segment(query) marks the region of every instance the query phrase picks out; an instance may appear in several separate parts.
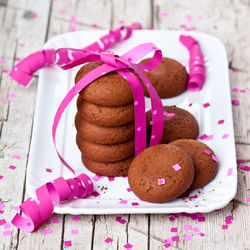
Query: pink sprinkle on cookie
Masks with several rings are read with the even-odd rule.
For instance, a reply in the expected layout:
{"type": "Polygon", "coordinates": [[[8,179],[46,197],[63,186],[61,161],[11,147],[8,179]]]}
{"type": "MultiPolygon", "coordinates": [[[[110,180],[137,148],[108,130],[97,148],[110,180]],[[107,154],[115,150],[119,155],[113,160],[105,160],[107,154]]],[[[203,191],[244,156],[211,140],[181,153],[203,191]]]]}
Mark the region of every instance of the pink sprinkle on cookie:
{"type": "Polygon", "coordinates": [[[164,112],[164,116],[168,118],[174,117],[175,115],[175,113],[169,113],[165,111],[164,112]]]}
{"type": "Polygon", "coordinates": [[[210,155],[211,153],[211,151],[207,149],[205,149],[204,152],[205,154],[210,155]]]}
{"type": "Polygon", "coordinates": [[[109,243],[113,241],[113,239],[109,237],[104,240],[106,243],[109,243]]]}
{"type": "Polygon", "coordinates": [[[214,155],[212,155],[212,159],[216,162],[218,162],[218,158],[214,155]]]}
{"type": "Polygon", "coordinates": [[[178,164],[174,164],[176,165],[172,166],[175,171],[179,171],[181,168],[182,167],[178,164]]]}
{"type": "Polygon", "coordinates": [[[163,177],[162,179],[158,179],[158,185],[164,185],[165,183],[165,179],[163,177]]]}

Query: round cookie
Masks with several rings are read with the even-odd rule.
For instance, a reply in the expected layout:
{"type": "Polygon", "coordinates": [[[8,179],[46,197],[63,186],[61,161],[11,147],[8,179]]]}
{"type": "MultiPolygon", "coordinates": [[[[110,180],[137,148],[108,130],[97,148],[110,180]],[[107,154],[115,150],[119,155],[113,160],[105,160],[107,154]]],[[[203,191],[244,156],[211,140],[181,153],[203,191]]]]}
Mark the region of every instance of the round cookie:
{"type": "MultiPolygon", "coordinates": [[[[133,100],[133,94],[130,86],[128,82],[121,76],[117,72],[112,72],[98,78],[81,91],[80,94],[84,100],[97,105],[110,106],[122,106],[131,103],[133,100]]],[[[80,69],[76,75],[75,80],[75,84],[88,73],[99,66],[103,64],[102,62],[93,62],[85,65],[80,69]]]]}
{"type": "Polygon", "coordinates": [[[212,181],[216,175],[218,170],[218,163],[212,159],[212,155],[214,155],[214,152],[205,144],[201,142],[194,140],[188,139],[184,139],[182,140],[178,140],[173,142],[168,145],[172,145],[177,146],[180,148],[184,150],[189,154],[192,159],[194,163],[195,173],[194,179],[189,189],[190,191],[198,188],[202,187],[212,181]],[[207,150],[211,152],[209,155],[204,152],[204,150],[207,150]]]}
{"type": "MultiPolygon", "coordinates": [[[[174,141],[180,139],[195,139],[198,137],[199,131],[199,126],[195,118],[192,114],[185,110],[177,107],[175,106],[164,106],[164,128],[161,143],[166,144],[172,141],[174,141]]],[[[147,130],[147,136],[148,142],[150,141],[152,126],[151,124],[150,126],[150,121],[152,121],[152,111],[150,110],[146,112],[147,130]]]]}
{"type": "Polygon", "coordinates": [[[114,127],[124,125],[130,123],[135,120],[134,119],[134,104],[132,103],[123,106],[117,107],[107,107],[93,104],[85,101],[79,96],[77,100],[77,105],[78,111],[84,119],[90,122],[91,123],[101,126],[105,126],[114,127]]]}
{"type": "Polygon", "coordinates": [[[75,124],[77,132],[79,133],[84,140],[89,141],[94,143],[105,144],[113,144],[125,142],[133,138],[134,138],[135,129],[134,128],[134,124],[133,122],[122,126],[116,127],[110,127],[98,126],[87,121],[87,120],[83,119],[79,113],[77,113],[75,119],[75,124]]]}
{"type": "Polygon", "coordinates": [[[80,134],[76,134],[76,142],[79,148],[83,155],[89,159],[100,162],[111,162],[120,161],[130,157],[134,155],[135,148],[134,139],[123,143],[117,144],[112,144],[108,145],[98,144],[86,141],[82,139],[80,134]]]}
{"type": "MultiPolygon", "coordinates": [[[[155,69],[152,71],[144,72],[146,76],[152,84],[161,98],[168,98],[176,96],[180,94],[186,90],[186,88],[188,80],[188,74],[185,67],[174,59],[163,57],[161,64],[155,69]]],[[[149,93],[144,85],[144,91],[145,95],[149,97],[149,93]]],[[[145,59],[140,62],[140,63],[144,63],[150,59],[145,59]]]]}
{"type": "Polygon", "coordinates": [[[131,157],[121,161],[111,162],[99,162],[91,160],[87,158],[82,154],[82,161],[86,168],[90,171],[102,176],[127,176],[129,167],[134,158],[135,157],[131,157]]]}
{"type": "Polygon", "coordinates": [[[184,151],[176,146],[163,144],[161,144],[148,148],[141,153],[134,159],[129,168],[128,177],[129,184],[133,192],[141,199],[149,202],[160,203],[167,202],[177,198],[189,188],[193,180],[194,174],[194,169],[193,162],[189,155],[184,151]],[[178,164],[182,168],[177,171],[172,167],[178,164]],[[159,185],[159,184],[160,179],[164,180],[165,184],[159,185]]]}

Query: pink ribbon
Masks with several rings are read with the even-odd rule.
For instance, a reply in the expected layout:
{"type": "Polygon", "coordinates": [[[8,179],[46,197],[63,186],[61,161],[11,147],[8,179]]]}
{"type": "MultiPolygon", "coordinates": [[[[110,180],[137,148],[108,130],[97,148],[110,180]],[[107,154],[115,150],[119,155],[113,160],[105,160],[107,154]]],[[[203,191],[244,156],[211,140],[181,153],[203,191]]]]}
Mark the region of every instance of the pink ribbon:
{"type": "MultiPolygon", "coordinates": [[[[55,49],[44,49],[46,50],[39,51],[31,54],[16,65],[11,72],[10,75],[14,80],[23,85],[26,86],[29,84],[32,79],[33,74],[38,70],[46,66],[52,66],[56,64],[55,55],[55,49]]],[[[91,51],[99,52],[104,51],[108,49],[115,44],[121,41],[128,39],[131,35],[133,29],[141,29],[140,23],[134,23],[130,26],[122,26],[118,29],[110,30],[109,33],[100,38],[99,40],[84,48],[85,49],[91,51]]]]}
{"type": "Polygon", "coordinates": [[[36,191],[37,201],[33,200],[32,198],[28,198],[20,207],[20,209],[27,218],[24,217],[17,213],[13,219],[11,223],[21,230],[28,232],[32,232],[39,224],[47,219],[52,216],[53,212],[53,203],[57,204],[61,202],[74,197],[83,198],[89,195],[93,192],[93,184],[91,180],[88,176],[84,174],[79,174],[76,178],[65,180],[62,176],[40,187],[36,191]]]}
{"type": "Polygon", "coordinates": [[[187,88],[192,91],[199,91],[202,87],[205,81],[205,65],[202,51],[201,50],[200,46],[197,40],[196,41],[193,37],[189,36],[180,35],[179,41],[188,49],[190,55],[189,62],[190,70],[189,79],[188,83],[187,88]]]}

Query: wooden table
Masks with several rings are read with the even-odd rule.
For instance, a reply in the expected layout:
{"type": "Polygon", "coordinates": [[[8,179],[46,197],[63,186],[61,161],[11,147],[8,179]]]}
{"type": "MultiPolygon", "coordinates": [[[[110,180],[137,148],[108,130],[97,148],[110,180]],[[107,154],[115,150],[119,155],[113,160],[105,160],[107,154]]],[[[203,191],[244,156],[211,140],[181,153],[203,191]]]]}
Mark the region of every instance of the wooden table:
{"type": "MultiPolygon", "coordinates": [[[[226,47],[228,55],[231,86],[246,89],[246,93],[232,92],[232,98],[240,100],[240,105],[233,107],[237,158],[246,160],[247,165],[250,160],[250,102],[249,93],[250,73],[249,69],[250,47],[250,36],[249,32],[250,22],[250,0],[192,0],[188,1],[180,0],[64,0],[0,0],[0,58],[4,58],[4,62],[0,62],[0,175],[4,176],[0,181],[0,197],[6,206],[4,213],[0,215],[0,219],[5,218],[8,223],[16,212],[13,207],[20,204],[25,198],[25,179],[27,163],[27,157],[30,147],[37,84],[33,83],[29,89],[20,86],[10,79],[4,69],[10,70],[19,58],[23,58],[32,52],[39,50],[47,40],[56,35],[70,30],[70,17],[76,14],[77,24],[77,29],[94,29],[93,25],[101,29],[108,29],[119,26],[122,21],[126,24],[130,24],[135,21],[139,21],[144,28],[154,27],[156,29],[180,29],[180,25],[184,24],[188,27],[194,26],[199,31],[211,34],[222,40],[226,47]],[[10,165],[17,166],[15,170],[8,169],[10,165]],[[13,159],[13,155],[20,155],[20,159],[13,159]],[[10,93],[16,93],[16,98],[10,97],[10,93]],[[192,15],[192,19],[186,15],[192,15]]],[[[0,249],[64,249],[64,241],[72,240],[72,249],[126,249],[122,247],[128,242],[133,245],[133,249],[164,249],[164,239],[175,235],[179,235],[180,240],[172,244],[171,249],[250,249],[249,230],[249,203],[246,198],[250,196],[250,182],[249,173],[238,168],[238,189],[236,197],[225,208],[220,211],[205,214],[206,222],[199,222],[190,218],[180,217],[173,222],[169,222],[170,215],[126,215],[122,217],[127,221],[124,225],[115,221],[116,216],[111,215],[95,216],[82,215],[79,222],[72,221],[73,215],[54,215],[51,220],[57,218],[60,223],[43,224],[35,233],[24,233],[11,226],[11,235],[3,236],[4,227],[0,225],[0,249]],[[197,227],[206,235],[203,237],[194,232],[191,241],[182,240],[185,231],[182,227],[186,224],[197,227]],[[225,216],[234,216],[233,223],[228,225],[228,230],[221,230],[225,222],[225,216]],[[170,227],[178,227],[178,233],[170,233],[170,227]],[[52,230],[51,234],[43,235],[42,231],[48,228],[52,230]],[[103,241],[110,236],[114,241],[108,244],[103,241]],[[71,235],[71,229],[77,229],[79,234],[71,235]]]]}

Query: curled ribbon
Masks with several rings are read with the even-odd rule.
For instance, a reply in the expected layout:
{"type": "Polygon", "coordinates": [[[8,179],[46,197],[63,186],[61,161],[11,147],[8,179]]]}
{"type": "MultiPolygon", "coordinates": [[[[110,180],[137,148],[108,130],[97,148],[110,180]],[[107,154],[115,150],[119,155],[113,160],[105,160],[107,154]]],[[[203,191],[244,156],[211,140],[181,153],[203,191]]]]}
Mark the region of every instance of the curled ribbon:
{"type": "MultiPolygon", "coordinates": [[[[24,86],[28,86],[31,81],[33,77],[32,77],[35,72],[43,67],[56,65],[56,60],[54,60],[55,53],[55,49],[47,49],[40,51],[36,52],[30,55],[18,63],[13,69],[10,74],[11,77],[20,84],[24,86]]],[[[97,41],[84,48],[85,49],[91,51],[99,52],[104,51],[108,49],[115,44],[121,41],[128,39],[131,35],[133,29],[141,29],[140,23],[134,23],[130,26],[121,26],[120,28],[109,31],[109,34],[107,34],[102,37],[97,41]]]]}
{"type": "Polygon", "coordinates": [[[24,217],[17,213],[13,219],[12,224],[26,232],[31,232],[42,222],[49,218],[53,213],[53,203],[57,204],[61,202],[74,197],[83,198],[89,195],[93,192],[93,184],[91,180],[88,176],[84,174],[80,174],[75,178],[65,180],[62,176],[40,187],[36,190],[37,202],[31,198],[27,199],[20,207],[20,209],[27,218],[24,217]]]}
{"type": "Polygon", "coordinates": [[[200,46],[197,40],[196,41],[193,37],[189,36],[180,35],[179,40],[188,50],[190,55],[189,60],[190,71],[188,84],[187,88],[192,91],[199,91],[202,87],[205,81],[205,65],[202,51],[201,50],[200,46]]]}

